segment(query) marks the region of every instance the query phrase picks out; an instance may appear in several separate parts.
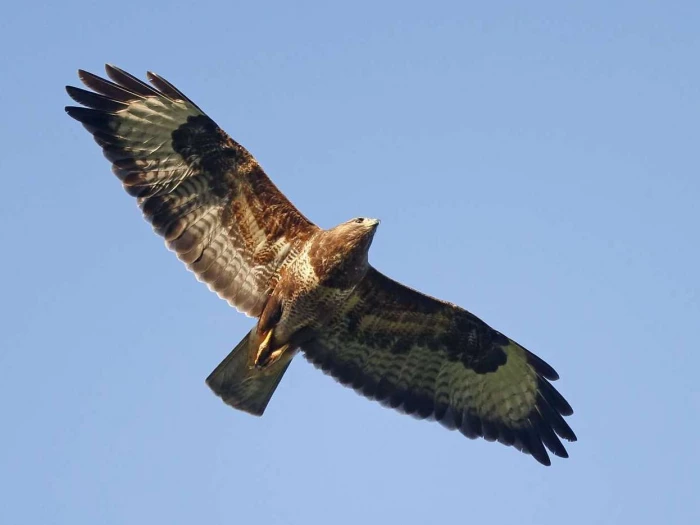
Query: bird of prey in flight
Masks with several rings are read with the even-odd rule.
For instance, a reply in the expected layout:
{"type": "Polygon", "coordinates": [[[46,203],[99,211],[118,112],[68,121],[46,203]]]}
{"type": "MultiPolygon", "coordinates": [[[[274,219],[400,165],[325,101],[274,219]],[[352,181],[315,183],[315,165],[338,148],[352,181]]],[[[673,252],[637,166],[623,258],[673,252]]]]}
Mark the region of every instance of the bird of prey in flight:
{"type": "Polygon", "coordinates": [[[207,384],[227,405],[261,416],[293,357],[301,351],[311,363],[366,397],[420,419],[432,419],[471,438],[481,437],[513,446],[549,466],[547,449],[559,457],[568,457],[560,438],[574,442],[577,438],[563,417],[572,414],[572,407],[550,383],[559,376],[546,362],[457,305],[435,299],[394,281],[368,263],[368,252],[380,221],[360,216],[324,231],[309,220],[277,189],[251,154],[229,136],[191,100],[161,76],[148,72],[149,85],[115,66],[106,65],[107,80],[81,70],[78,76],[90,90],[67,86],[67,92],[81,107],[69,106],[65,110],[93,135],[127,192],[135,198],[146,219],[199,280],[240,311],[258,319],[256,324],[207,379],[207,384]]]}

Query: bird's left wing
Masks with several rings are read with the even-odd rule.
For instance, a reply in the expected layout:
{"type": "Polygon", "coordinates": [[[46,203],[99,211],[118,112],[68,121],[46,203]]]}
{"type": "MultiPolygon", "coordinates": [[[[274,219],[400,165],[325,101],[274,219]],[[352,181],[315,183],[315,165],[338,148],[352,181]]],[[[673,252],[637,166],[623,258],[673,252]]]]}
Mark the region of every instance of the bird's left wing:
{"type": "Polygon", "coordinates": [[[557,456],[568,457],[559,437],[572,441],[577,438],[562,416],[573,414],[571,407],[549,382],[558,378],[556,372],[544,361],[459,307],[427,296],[398,283],[371,268],[345,305],[324,330],[301,347],[307,358],[318,367],[365,396],[419,418],[432,418],[472,439],[479,436],[516,447],[546,465],[551,464],[545,446],[557,456]]]}
{"type": "Polygon", "coordinates": [[[250,153],[231,138],[193,102],[162,77],[149,72],[150,86],[118,68],[108,65],[106,71],[112,82],[81,70],[79,75],[84,84],[94,91],[67,86],[68,94],[83,107],[66,107],[68,114],[83,124],[102,148],[127,192],[136,198],[146,218],[165,239],[167,244],[198,278],[233,306],[252,316],[259,316],[279,268],[297,242],[309,237],[318,229],[298,211],[270,180],[250,153]]]}

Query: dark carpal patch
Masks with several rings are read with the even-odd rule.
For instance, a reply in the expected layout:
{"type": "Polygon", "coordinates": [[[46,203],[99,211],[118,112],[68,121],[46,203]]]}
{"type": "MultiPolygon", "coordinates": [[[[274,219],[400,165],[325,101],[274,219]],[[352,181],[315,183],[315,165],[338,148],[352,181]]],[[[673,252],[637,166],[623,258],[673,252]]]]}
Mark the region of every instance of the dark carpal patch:
{"type": "Polygon", "coordinates": [[[466,355],[462,362],[466,367],[471,369],[480,374],[484,374],[497,371],[499,367],[506,364],[507,360],[507,354],[501,347],[495,346],[482,356],[478,358],[472,358],[466,355]]]}
{"type": "MultiPolygon", "coordinates": [[[[226,173],[231,170],[235,170],[242,155],[241,148],[220,129],[212,119],[205,115],[189,116],[187,121],[172,132],[172,144],[173,150],[180,154],[188,165],[195,168],[200,168],[211,173],[226,173]]],[[[219,192],[222,197],[226,192],[226,177],[222,177],[219,184],[212,189],[219,192]]]]}

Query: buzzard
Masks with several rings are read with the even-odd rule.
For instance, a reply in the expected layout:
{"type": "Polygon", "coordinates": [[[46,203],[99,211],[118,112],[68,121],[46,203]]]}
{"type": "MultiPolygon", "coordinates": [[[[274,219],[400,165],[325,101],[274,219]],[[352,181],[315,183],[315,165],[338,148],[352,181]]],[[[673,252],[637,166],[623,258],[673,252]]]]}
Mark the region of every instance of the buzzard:
{"type": "Polygon", "coordinates": [[[135,197],[146,219],[197,278],[239,310],[259,321],[207,379],[207,384],[225,403],[255,415],[262,415],[293,357],[301,351],[310,362],[360,394],[420,419],[432,419],[471,438],[481,437],[513,446],[549,466],[547,449],[559,457],[568,457],[560,438],[575,442],[576,436],[563,417],[572,414],[572,407],[550,383],[559,376],[549,364],[460,307],[425,295],[386,277],[368,263],[368,254],[379,220],[358,217],[325,231],[304,217],[274,185],[250,153],[230,137],[192,101],[161,76],[148,72],[151,86],[115,66],[106,65],[107,80],[81,70],[78,76],[91,91],[68,86],[66,91],[81,107],[67,106],[66,111],[93,135],[128,193],[135,197]]]}

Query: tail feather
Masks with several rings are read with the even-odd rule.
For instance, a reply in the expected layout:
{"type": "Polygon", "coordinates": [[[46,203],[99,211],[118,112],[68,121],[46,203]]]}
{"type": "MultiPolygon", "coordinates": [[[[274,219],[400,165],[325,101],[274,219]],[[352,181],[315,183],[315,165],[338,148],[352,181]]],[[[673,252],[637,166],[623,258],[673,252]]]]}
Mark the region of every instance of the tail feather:
{"type": "Polygon", "coordinates": [[[288,351],[283,354],[279,360],[262,369],[254,367],[254,359],[257,351],[255,327],[238,344],[231,352],[216,368],[206,380],[207,384],[217,396],[221,397],[225,403],[235,408],[260,417],[265,410],[280,381],[296,352],[288,351]]]}

